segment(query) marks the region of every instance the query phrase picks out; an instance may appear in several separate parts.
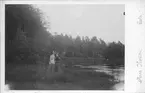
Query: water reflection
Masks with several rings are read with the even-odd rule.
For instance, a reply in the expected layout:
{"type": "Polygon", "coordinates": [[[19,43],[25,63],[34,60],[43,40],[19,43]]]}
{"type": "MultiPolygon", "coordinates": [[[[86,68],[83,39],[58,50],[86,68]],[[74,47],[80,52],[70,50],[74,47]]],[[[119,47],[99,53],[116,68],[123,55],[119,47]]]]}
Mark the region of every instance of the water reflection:
{"type": "Polygon", "coordinates": [[[121,67],[112,67],[105,64],[104,65],[92,66],[86,66],[76,65],[82,68],[92,68],[97,72],[101,72],[105,73],[114,77],[114,79],[110,79],[110,81],[115,82],[117,83],[113,86],[112,85],[112,89],[117,90],[124,90],[124,67],[120,66],[121,67]]]}
{"type": "Polygon", "coordinates": [[[99,72],[103,72],[114,77],[115,78],[109,81],[116,82],[116,83],[112,88],[112,89],[117,90],[124,90],[124,67],[111,68],[110,66],[104,65],[102,66],[101,66],[96,70],[94,71],[99,72]]]}

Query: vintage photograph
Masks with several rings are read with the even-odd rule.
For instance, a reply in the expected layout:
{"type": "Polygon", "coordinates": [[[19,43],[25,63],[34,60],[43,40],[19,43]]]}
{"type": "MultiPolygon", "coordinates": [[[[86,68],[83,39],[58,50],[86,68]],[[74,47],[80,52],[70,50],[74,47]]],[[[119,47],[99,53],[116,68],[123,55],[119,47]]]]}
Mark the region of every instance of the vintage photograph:
{"type": "Polygon", "coordinates": [[[8,90],[117,90],[124,90],[125,51],[125,4],[5,4],[5,88],[8,90]]]}

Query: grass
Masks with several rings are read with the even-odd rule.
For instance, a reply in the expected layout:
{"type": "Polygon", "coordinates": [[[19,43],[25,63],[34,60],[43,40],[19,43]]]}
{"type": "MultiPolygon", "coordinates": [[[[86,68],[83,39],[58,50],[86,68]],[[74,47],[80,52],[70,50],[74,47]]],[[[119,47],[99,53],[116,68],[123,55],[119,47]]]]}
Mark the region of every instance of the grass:
{"type": "Polygon", "coordinates": [[[101,72],[95,72],[91,69],[83,69],[71,67],[62,67],[62,72],[54,73],[53,74],[48,71],[48,64],[42,64],[24,65],[16,65],[8,64],[10,65],[6,65],[6,74],[5,72],[6,79],[6,83],[9,82],[13,84],[13,88],[11,89],[18,90],[108,90],[116,83],[108,80],[110,79],[113,79],[113,77],[101,72]]]}

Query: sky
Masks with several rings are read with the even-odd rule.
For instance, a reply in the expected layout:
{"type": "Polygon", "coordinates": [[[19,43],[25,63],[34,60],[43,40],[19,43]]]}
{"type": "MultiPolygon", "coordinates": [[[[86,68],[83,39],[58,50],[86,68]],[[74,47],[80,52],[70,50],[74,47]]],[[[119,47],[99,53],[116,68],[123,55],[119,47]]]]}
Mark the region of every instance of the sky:
{"type": "Polygon", "coordinates": [[[56,32],[59,34],[61,33],[71,35],[72,37],[76,37],[78,35],[82,37],[83,36],[87,36],[90,38],[94,36],[95,36],[98,38],[100,38],[107,42],[111,42],[114,41],[116,42],[121,41],[124,45],[125,35],[125,17],[123,14],[124,11],[125,13],[125,5],[121,4],[113,4],[115,5],[107,4],[46,4],[42,5],[38,5],[36,6],[42,10],[44,14],[45,20],[50,22],[50,30],[48,30],[52,33],[56,32]]]}

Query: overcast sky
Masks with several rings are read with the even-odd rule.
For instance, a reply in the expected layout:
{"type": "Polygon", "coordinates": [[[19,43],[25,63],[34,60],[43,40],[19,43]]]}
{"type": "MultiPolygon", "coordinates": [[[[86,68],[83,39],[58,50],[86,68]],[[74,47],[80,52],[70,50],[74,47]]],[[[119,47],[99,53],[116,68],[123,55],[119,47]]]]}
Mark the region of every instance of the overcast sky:
{"type": "Polygon", "coordinates": [[[89,36],[90,38],[93,36],[97,36],[95,37],[101,38],[107,42],[118,41],[122,41],[120,42],[124,43],[125,29],[125,17],[123,14],[123,13],[125,10],[125,5],[112,5],[108,4],[104,5],[96,4],[54,4],[48,5],[44,4],[46,5],[37,5],[37,7],[38,7],[44,12],[45,16],[47,16],[49,17],[50,27],[51,28],[50,32],[53,33],[55,32],[60,33],[65,33],[73,36],[74,37],[78,36],[76,35],[83,36],[89,36]]]}

